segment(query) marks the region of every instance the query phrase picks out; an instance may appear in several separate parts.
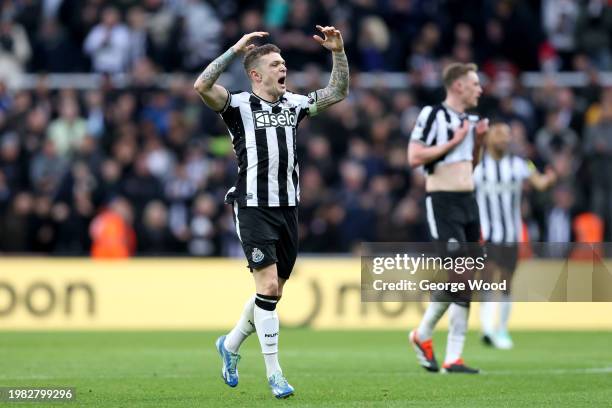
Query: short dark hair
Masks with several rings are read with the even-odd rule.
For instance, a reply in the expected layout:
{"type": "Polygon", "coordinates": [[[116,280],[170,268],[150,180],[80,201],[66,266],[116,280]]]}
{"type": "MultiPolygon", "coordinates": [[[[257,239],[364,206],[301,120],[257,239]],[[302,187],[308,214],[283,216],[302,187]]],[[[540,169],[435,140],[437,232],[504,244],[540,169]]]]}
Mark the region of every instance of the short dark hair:
{"type": "Polygon", "coordinates": [[[444,69],[442,77],[443,77],[443,82],[446,89],[450,88],[455,81],[470,72],[477,72],[478,68],[476,64],[472,63],[451,63],[444,69]]]}
{"type": "Polygon", "coordinates": [[[279,47],[273,44],[266,44],[261,46],[256,47],[246,53],[243,62],[244,67],[248,75],[249,71],[257,64],[258,59],[262,56],[272,53],[280,53],[281,51],[279,47]]]}

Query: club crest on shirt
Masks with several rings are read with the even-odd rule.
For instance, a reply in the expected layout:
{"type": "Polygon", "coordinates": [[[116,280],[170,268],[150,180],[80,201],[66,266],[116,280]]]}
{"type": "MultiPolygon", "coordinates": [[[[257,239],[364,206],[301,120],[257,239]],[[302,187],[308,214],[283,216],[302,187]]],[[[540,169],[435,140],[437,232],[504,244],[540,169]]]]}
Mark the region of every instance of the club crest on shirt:
{"type": "Polygon", "coordinates": [[[256,248],[254,248],[251,255],[252,259],[253,262],[257,263],[261,262],[264,258],[264,254],[263,253],[260,249],[256,248]]]}
{"type": "Polygon", "coordinates": [[[282,100],[280,104],[281,107],[287,109],[295,108],[296,106],[295,104],[289,101],[286,98],[282,100]]]}

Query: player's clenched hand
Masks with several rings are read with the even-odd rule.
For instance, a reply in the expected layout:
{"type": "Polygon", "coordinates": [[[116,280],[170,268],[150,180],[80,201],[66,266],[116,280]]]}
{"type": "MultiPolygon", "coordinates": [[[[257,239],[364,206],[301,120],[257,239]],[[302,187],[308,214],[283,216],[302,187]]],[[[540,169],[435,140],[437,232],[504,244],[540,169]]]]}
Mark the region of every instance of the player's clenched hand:
{"type": "Polygon", "coordinates": [[[460,127],[456,130],[455,131],[451,140],[451,142],[457,145],[463,141],[468,133],[470,124],[468,120],[464,119],[462,123],[462,126],[460,127]]]}
{"type": "Polygon", "coordinates": [[[338,52],[343,51],[343,40],[341,34],[339,30],[332,26],[325,26],[325,27],[316,24],[316,28],[324,34],[324,39],[317,35],[313,35],[313,39],[321,45],[327,49],[334,52],[338,52]]]}
{"type": "Polygon", "coordinates": [[[550,167],[547,167],[544,174],[546,178],[548,187],[549,186],[552,186],[557,180],[557,175],[553,168],[549,166],[550,167]]]}
{"type": "Polygon", "coordinates": [[[476,134],[477,136],[481,136],[487,133],[489,129],[489,120],[485,118],[478,121],[475,128],[476,134]]]}
{"type": "Polygon", "coordinates": [[[232,48],[235,53],[243,53],[255,48],[255,44],[249,44],[253,39],[267,36],[270,34],[267,32],[254,32],[247,34],[243,35],[240,40],[235,43],[232,48]]]}

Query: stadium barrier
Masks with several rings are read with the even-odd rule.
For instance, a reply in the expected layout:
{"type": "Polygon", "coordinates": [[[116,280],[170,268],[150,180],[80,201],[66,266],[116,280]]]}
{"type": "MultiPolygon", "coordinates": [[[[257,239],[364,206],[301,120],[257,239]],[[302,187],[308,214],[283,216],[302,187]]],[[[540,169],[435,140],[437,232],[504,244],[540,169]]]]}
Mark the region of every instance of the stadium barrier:
{"type": "MultiPolygon", "coordinates": [[[[5,258],[0,260],[0,330],[103,330],[226,329],[238,318],[247,297],[253,293],[253,285],[244,261],[220,259],[139,259],[124,261],[95,261],[87,259],[5,258]]],[[[360,259],[304,258],[298,262],[294,274],[286,287],[278,310],[284,326],[323,329],[406,329],[418,323],[424,306],[421,301],[394,303],[360,303],[360,259]]],[[[512,311],[511,328],[518,329],[612,329],[612,303],[517,303],[512,311]]],[[[530,260],[522,263],[517,272],[517,280],[523,275],[560,261],[530,260]]],[[[473,305],[470,327],[478,327],[478,305],[473,305]]]]}

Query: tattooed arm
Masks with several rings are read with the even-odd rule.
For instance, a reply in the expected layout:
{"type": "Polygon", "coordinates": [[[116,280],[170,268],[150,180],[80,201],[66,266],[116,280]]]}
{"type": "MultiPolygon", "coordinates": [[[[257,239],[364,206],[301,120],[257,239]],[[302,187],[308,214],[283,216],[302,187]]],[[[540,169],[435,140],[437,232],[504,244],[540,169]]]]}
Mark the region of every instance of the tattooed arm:
{"type": "Polygon", "coordinates": [[[255,32],[245,35],[234,45],[218,58],[211,62],[199,76],[195,82],[194,87],[206,105],[215,111],[219,111],[223,109],[228,99],[229,95],[228,91],[223,87],[215,83],[221,73],[225,70],[238,54],[245,53],[256,46],[248,43],[254,38],[268,35],[268,32],[255,32]]]}
{"type": "Polygon", "coordinates": [[[346,98],[349,92],[349,68],[347,58],[344,50],[342,37],[339,31],[333,27],[323,27],[317,25],[317,28],[325,35],[324,39],[316,35],[312,37],[320,44],[331,51],[333,56],[333,66],[328,85],[324,88],[316,91],[310,94],[315,101],[310,110],[311,115],[316,114],[326,109],[330,106],[346,98]]]}

